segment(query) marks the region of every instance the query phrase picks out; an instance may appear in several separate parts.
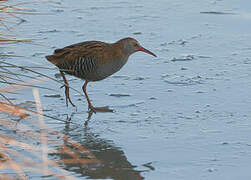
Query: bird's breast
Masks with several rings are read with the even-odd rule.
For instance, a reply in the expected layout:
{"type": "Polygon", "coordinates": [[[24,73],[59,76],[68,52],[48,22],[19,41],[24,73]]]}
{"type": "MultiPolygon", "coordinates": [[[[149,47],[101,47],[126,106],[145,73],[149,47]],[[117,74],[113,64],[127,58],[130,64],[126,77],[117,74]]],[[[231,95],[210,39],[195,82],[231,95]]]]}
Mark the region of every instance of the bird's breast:
{"type": "Polygon", "coordinates": [[[97,75],[103,79],[117,72],[124,66],[128,59],[129,58],[119,58],[121,59],[116,59],[99,65],[99,67],[97,69],[97,75]]]}

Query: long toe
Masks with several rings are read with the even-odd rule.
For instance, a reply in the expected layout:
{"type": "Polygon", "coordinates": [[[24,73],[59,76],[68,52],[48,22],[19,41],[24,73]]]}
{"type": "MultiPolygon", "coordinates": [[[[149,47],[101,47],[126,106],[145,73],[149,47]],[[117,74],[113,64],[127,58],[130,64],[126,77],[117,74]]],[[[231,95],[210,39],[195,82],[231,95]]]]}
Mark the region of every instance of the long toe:
{"type": "Polygon", "coordinates": [[[93,113],[100,112],[114,112],[114,110],[109,108],[109,106],[104,106],[106,107],[89,107],[91,111],[95,112],[93,113]]]}
{"type": "Polygon", "coordinates": [[[73,103],[70,98],[70,96],[68,99],[72,106],[75,107],[75,103],[74,105],[73,103]]]}
{"type": "Polygon", "coordinates": [[[69,95],[69,87],[68,87],[64,85],[65,89],[66,103],[68,108],[68,99],[69,101],[74,108],[75,106],[71,100],[71,99],[69,95]]]}

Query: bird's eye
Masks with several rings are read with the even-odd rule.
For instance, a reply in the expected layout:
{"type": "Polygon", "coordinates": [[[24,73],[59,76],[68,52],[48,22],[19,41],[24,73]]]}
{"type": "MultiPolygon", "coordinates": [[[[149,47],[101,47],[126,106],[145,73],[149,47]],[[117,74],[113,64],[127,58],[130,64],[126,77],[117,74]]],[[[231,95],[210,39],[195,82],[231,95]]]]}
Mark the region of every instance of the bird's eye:
{"type": "Polygon", "coordinates": [[[138,46],[135,42],[134,46],[137,47],[138,46]]]}

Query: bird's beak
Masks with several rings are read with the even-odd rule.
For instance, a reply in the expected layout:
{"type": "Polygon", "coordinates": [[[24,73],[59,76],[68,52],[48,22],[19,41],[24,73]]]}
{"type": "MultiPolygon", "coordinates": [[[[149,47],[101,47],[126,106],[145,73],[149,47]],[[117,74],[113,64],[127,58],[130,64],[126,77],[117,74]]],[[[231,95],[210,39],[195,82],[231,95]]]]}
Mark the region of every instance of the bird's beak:
{"type": "Polygon", "coordinates": [[[148,50],[142,47],[138,48],[138,51],[141,51],[149,54],[153,56],[157,57],[155,54],[148,50]]]}

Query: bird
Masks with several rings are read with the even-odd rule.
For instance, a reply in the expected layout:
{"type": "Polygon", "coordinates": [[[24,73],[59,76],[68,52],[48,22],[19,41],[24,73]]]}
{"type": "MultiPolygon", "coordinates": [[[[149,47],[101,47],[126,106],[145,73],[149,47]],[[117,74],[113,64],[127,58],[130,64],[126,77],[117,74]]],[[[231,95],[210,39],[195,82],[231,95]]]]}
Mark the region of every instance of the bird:
{"type": "Polygon", "coordinates": [[[60,73],[64,81],[65,92],[66,104],[68,107],[68,99],[72,106],[75,106],[71,100],[69,94],[69,85],[64,73],[72,75],[85,81],[82,87],[83,91],[88,103],[88,109],[95,113],[99,111],[104,112],[113,112],[113,109],[109,109],[109,106],[101,107],[94,107],[87,93],[86,87],[89,82],[99,81],[104,79],[119,71],[126,63],[132,54],[140,51],[151,55],[157,57],[154,53],[148,50],[141,46],[139,42],[135,38],[127,37],[119,40],[113,43],[108,43],[100,41],[86,41],[79,43],[74,44],[60,49],[56,49],[53,54],[46,56],[47,60],[59,68],[60,73]]]}

